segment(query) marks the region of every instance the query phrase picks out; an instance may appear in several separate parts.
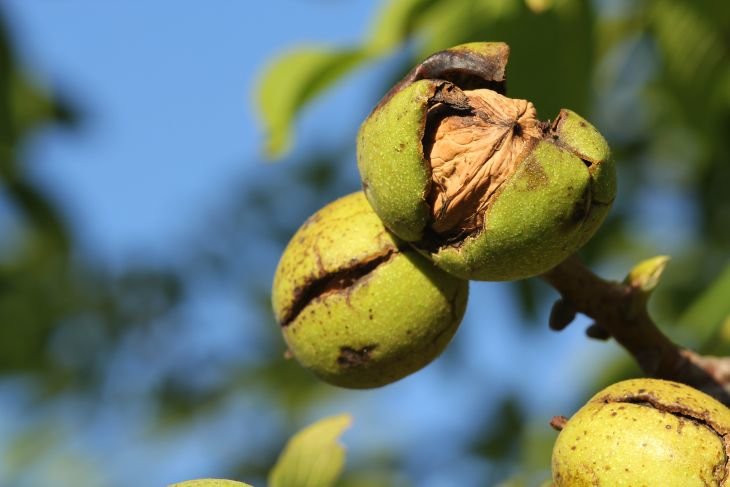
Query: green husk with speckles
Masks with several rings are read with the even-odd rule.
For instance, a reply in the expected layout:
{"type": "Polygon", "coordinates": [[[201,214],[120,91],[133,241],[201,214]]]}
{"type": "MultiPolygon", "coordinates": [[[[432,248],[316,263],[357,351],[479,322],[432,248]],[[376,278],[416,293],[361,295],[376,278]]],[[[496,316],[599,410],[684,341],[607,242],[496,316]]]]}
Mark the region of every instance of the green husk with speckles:
{"type": "Polygon", "coordinates": [[[468,113],[470,108],[462,103],[464,90],[485,89],[503,93],[508,47],[502,43],[473,43],[460,46],[435,54],[418,66],[387,94],[362,125],[358,137],[358,164],[365,194],[376,212],[391,231],[411,244],[441,268],[464,279],[487,280],[508,280],[525,278],[545,272],[575,252],[591,238],[605,218],[616,193],[615,171],[606,141],[592,125],[570,110],[563,110],[552,124],[542,124],[539,137],[529,139],[528,149],[520,154],[516,166],[473,219],[479,223],[476,227],[446,235],[434,231],[429,196],[434,189],[431,179],[431,163],[425,141],[429,136],[429,110],[437,104],[450,105],[453,112],[468,113]]]}
{"type": "Polygon", "coordinates": [[[282,256],[274,278],[272,299],[275,314],[291,353],[305,367],[327,382],[347,388],[368,388],[381,386],[402,378],[426,365],[442,352],[457,329],[465,309],[469,284],[440,270],[387,230],[360,192],[335,201],[312,216],[296,233],[282,256]]]}
{"type": "Polygon", "coordinates": [[[730,428],[730,410],[713,398],[684,384],[654,379],[634,379],[612,385],[597,394],[564,425],[555,443],[552,459],[553,478],[556,487],[625,486],[653,485],[665,487],[720,486],[728,485],[727,457],[730,428]]]}
{"type": "Polygon", "coordinates": [[[428,100],[434,96],[437,86],[428,79],[410,85],[395,95],[383,109],[375,111],[361,129],[358,136],[358,161],[362,161],[359,166],[363,182],[363,190],[376,212],[399,237],[409,241],[417,241],[422,238],[429,216],[426,194],[430,179],[430,171],[423,155],[423,141],[428,100]],[[414,162],[404,164],[403,160],[414,162]]]}

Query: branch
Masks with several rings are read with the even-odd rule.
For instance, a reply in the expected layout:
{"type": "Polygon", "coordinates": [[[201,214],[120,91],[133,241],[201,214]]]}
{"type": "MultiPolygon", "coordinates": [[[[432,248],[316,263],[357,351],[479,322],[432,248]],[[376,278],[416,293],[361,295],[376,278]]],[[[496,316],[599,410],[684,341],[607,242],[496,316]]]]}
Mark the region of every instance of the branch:
{"type": "Polygon", "coordinates": [[[571,322],[577,310],[596,321],[588,330],[589,335],[598,338],[613,338],[630,353],[647,376],[682,382],[710,394],[725,404],[730,406],[730,358],[703,356],[691,350],[678,346],[660,331],[649,315],[646,306],[647,299],[657,280],[665,261],[660,262],[661,268],[648,278],[651,282],[647,284],[647,275],[640,275],[623,283],[606,281],[594,274],[578,258],[573,256],[541,276],[562,295],[562,299],[557,302],[551,315],[551,328],[560,330],[571,322]]]}

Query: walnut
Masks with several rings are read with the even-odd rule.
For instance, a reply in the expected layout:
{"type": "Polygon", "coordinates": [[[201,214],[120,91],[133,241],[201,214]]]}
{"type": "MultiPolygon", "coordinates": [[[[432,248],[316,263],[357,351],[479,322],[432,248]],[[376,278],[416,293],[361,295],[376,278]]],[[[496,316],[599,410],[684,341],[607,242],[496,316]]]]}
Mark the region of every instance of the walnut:
{"type": "Polygon", "coordinates": [[[616,192],[615,170],[606,141],[590,123],[572,111],[563,109],[552,122],[538,122],[535,108],[530,101],[506,98],[505,71],[510,48],[504,43],[469,43],[438,52],[416,66],[384,96],[362,125],[358,134],[357,155],[363,190],[370,204],[389,230],[431,259],[437,266],[460,278],[478,280],[509,280],[525,278],[546,272],[576,251],[591,238],[607,214],[616,192]]]}
{"type": "Polygon", "coordinates": [[[444,112],[451,111],[449,106],[440,102],[430,109],[428,117],[438,119],[429,155],[432,183],[429,196],[433,221],[431,229],[440,234],[470,232],[482,226],[482,216],[491,198],[503,183],[513,174],[533,140],[539,139],[543,133],[534,105],[529,101],[509,98],[489,89],[478,89],[464,92],[468,99],[471,110],[466,113],[455,113],[444,116],[444,112]]]}
{"type": "Polygon", "coordinates": [[[379,387],[400,379],[424,367],[438,356],[456,332],[466,307],[468,283],[438,269],[414,249],[388,232],[362,193],[358,192],[337,200],[316,213],[293,236],[277,265],[272,288],[272,300],[275,316],[291,354],[300,364],[325,381],[338,386],[357,389],[379,387]]]}

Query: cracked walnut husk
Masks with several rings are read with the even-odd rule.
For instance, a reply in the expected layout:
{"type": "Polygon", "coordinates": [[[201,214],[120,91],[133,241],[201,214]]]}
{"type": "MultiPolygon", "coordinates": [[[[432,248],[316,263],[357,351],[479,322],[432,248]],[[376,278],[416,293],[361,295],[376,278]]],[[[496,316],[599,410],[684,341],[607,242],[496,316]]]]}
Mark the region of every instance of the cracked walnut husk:
{"type": "Polygon", "coordinates": [[[431,56],[413,70],[385,96],[362,125],[358,137],[358,162],[364,193],[387,227],[429,257],[436,265],[464,279],[489,280],[510,280],[533,276],[549,270],[577,250],[593,235],[608,211],[615,194],[615,172],[605,140],[589,123],[570,110],[562,110],[553,122],[540,122],[532,102],[505,97],[505,69],[510,49],[504,43],[474,43],[455,47],[431,56]]]}
{"type": "Polygon", "coordinates": [[[310,217],[292,238],[281,258],[274,277],[272,298],[275,315],[292,356],[304,366],[326,382],[346,388],[369,388],[382,386],[402,378],[424,367],[443,351],[458,327],[464,313],[468,292],[468,283],[439,269],[404,242],[389,232],[367,202],[361,191],[331,203],[310,217]]]}
{"type": "Polygon", "coordinates": [[[624,486],[704,487],[728,485],[728,454],[730,450],[730,409],[711,397],[687,385],[656,379],[634,379],[617,383],[599,392],[571,418],[559,426],[561,430],[553,449],[552,462],[553,481],[557,487],[624,486]]]}

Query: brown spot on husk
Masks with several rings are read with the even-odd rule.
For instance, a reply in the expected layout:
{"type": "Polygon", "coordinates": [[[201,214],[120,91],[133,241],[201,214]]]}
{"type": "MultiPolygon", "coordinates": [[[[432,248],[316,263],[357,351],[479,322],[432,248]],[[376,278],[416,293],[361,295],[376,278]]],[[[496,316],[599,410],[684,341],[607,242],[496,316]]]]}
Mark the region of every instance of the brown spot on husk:
{"type": "Polygon", "coordinates": [[[549,183],[549,177],[544,169],[533,157],[524,162],[524,166],[523,172],[527,183],[525,189],[530,192],[535,191],[541,188],[546,187],[549,183]]]}
{"type": "Polygon", "coordinates": [[[371,344],[373,345],[368,345],[359,349],[356,349],[346,346],[341,347],[339,355],[337,358],[337,364],[345,368],[353,368],[362,366],[370,361],[370,353],[377,348],[378,344],[371,344]]]}
{"type": "MultiPolygon", "coordinates": [[[[609,393],[601,397],[598,397],[594,400],[606,403],[628,403],[651,408],[663,413],[671,414],[679,420],[685,420],[707,428],[719,438],[723,445],[725,453],[724,462],[715,466],[712,470],[718,485],[725,485],[730,475],[729,463],[730,459],[730,432],[720,424],[714,421],[710,412],[706,409],[696,410],[685,404],[681,400],[673,401],[666,401],[643,388],[634,393],[629,392],[619,395],[609,393]]],[[[681,428],[678,428],[678,434],[681,434],[681,428]]]]}

